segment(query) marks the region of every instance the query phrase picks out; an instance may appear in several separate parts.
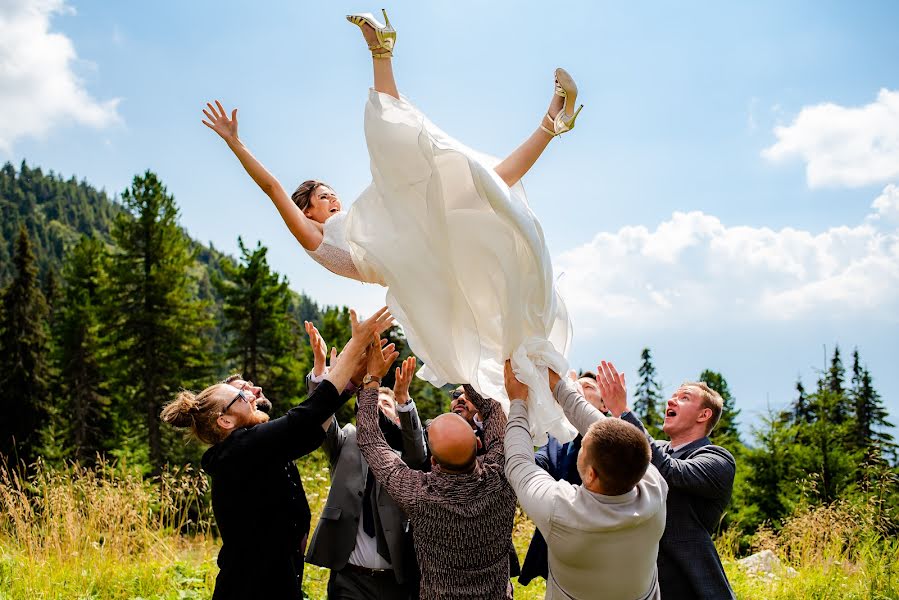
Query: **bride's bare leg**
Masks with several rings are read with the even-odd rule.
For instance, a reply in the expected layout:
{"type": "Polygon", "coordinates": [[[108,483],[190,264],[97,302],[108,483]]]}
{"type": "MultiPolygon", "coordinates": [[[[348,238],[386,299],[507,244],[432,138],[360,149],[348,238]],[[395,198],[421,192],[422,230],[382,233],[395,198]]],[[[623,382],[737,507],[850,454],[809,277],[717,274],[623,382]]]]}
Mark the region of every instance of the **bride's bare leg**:
{"type": "Polygon", "coordinates": [[[394,77],[391,58],[373,58],[374,89],[379,92],[387,94],[399,100],[399,94],[394,77]]]}
{"type": "MultiPolygon", "coordinates": [[[[544,151],[553,137],[539,126],[526,140],[499,164],[495,167],[495,171],[509,187],[514,185],[527,173],[544,151]]],[[[547,111],[550,117],[554,119],[563,106],[564,101],[562,97],[554,94],[547,111]]]]}
{"type": "MultiPolygon", "coordinates": [[[[394,76],[392,66],[392,58],[388,57],[382,57],[372,56],[373,65],[374,89],[379,92],[384,93],[399,99],[399,95],[394,76]]],[[[364,38],[369,47],[377,46],[378,42],[377,36],[375,30],[367,24],[363,24],[361,28],[364,38]]]]}

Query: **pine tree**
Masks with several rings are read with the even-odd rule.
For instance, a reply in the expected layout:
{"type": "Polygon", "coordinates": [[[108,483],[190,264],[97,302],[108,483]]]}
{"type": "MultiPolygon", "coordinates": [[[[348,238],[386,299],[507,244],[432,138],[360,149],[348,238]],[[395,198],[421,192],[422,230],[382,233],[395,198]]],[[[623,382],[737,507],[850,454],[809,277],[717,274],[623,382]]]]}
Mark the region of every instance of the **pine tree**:
{"type": "Polygon", "coordinates": [[[882,403],[879,393],[874,389],[871,376],[867,368],[861,365],[858,349],[856,348],[853,353],[852,377],[850,394],[853,402],[854,414],[852,441],[854,448],[861,451],[867,461],[878,461],[886,454],[894,452],[896,447],[893,441],[893,436],[888,432],[894,425],[887,420],[888,414],[882,403]]]}
{"type": "Polygon", "coordinates": [[[89,464],[105,445],[104,432],[107,428],[108,413],[110,402],[102,367],[100,308],[103,288],[105,249],[104,244],[96,238],[84,236],[69,252],[63,274],[64,282],[62,294],[63,302],[59,311],[55,331],[59,358],[61,406],[68,425],[66,433],[71,457],[89,464]]]}
{"type": "MultiPolygon", "coordinates": [[[[142,176],[135,176],[131,187],[124,192],[121,199],[127,213],[118,215],[112,233],[117,246],[111,260],[109,317],[112,323],[111,339],[117,360],[117,391],[125,397],[118,418],[126,420],[144,418],[150,460],[154,469],[160,469],[166,458],[159,418],[161,407],[182,387],[192,387],[208,374],[208,306],[197,299],[196,282],[189,272],[195,261],[189,241],[177,224],[178,210],[175,203],[155,174],[149,171],[142,176]]],[[[129,428],[119,425],[122,432],[129,428]]]]}
{"type": "Polygon", "coordinates": [[[263,386],[267,396],[278,410],[286,410],[295,404],[305,393],[303,386],[305,361],[302,356],[300,327],[290,310],[292,297],[286,280],[270,270],[267,260],[267,249],[258,243],[255,249],[250,251],[238,237],[241,254],[240,264],[222,261],[223,278],[213,280],[224,299],[224,328],[227,338],[227,358],[236,361],[237,370],[248,380],[263,386]]]}
{"type": "Polygon", "coordinates": [[[304,294],[299,294],[294,301],[293,312],[296,317],[298,322],[302,323],[306,321],[317,322],[321,319],[321,313],[316,303],[304,294]]]}
{"type": "Polygon", "coordinates": [[[661,437],[661,429],[662,419],[660,411],[660,406],[663,400],[661,387],[656,378],[656,371],[652,361],[650,349],[645,347],[641,353],[641,365],[638,371],[639,378],[633,404],[633,411],[641,420],[649,433],[654,437],[661,437]]]}
{"type": "Polygon", "coordinates": [[[47,270],[46,274],[43,280],[42,290],[48,307],[50,324],[52,324],[59,306],[59,301],[61,296],[61,292],[59,278],[56,268],[50,266],[47,270]]]}
{"type": "Polygon", "coordinates": [[[43,408],[45,412],[39,429],[36,450],[46,464],[59,465],[70,456],[71,448],[66,435],[69,425],[69,416],[61,405],[61,397],[67,383],[60,377],[58,348],[55,333],[61,307],[61,292],[59,278],[56,267],[48,266],[42,280],[42,289],[48,308],[46,330],[50,333],[47,350],[48,362],[48,396],[43,408]]]}
{"type": "Polygon", "coordinates": [[[755,444],[744,453],[745,464],[740,465],[740,469],[746,469],[746,478],[749,489],[748,496],[750,506],[741,508],[739,518],[750,531],[764,522],[776,523],[791,512],[794,504],[798,499],[798,489],[794,482],[797,474],[797,447],[794,443],[794,431],[788,420],[781,415],[769,414],[764,418],[761,426],[753,430],[755,444]]]}
{"type": "Polygon", "coordinates": [[[46,328],[48,309],[39,285],[37,271],[29,237],[25,227],[20,225],[13,260],[13,276],[9,284],[2,292],[2,310],[0,314],[0,389],[4,390],[0,406],[0,453],[12,460],[20,459],[29,462],[36,456],[37,433],[45,414],[44,405],[48,402],[49,380],[48,334],[46,328]]]}
{"type": "Polygon", "coordinates": [[[792,411],[792,419],[795,424],[808,423],[812,421],[810,410],[808,404],[808,396],[800,378],[798,378],[795,388],[797,393],[797,397],[793,404],[792,411]]]}
{"type": "Polygon", "coordinates": [[[836,500],[842,492],[854,479],[853,475],[857,467],[857,455],[851,451],[850,441],[851,425],[845,418],[846,396],[837,394],[829,385],[828,378],[820,380],[817,392],[808,396],[808,403],[811,419],[809,423],[798,425],[796,435],[799,442],[802,470],[814,484],[811,495],[821,501],[827,503],[836,500]]]}
{"type": "MultiPolygon", "coordinates": [[[[830,366],[824,377],[824,387],[831,393],[833,398],[838,398],[845,399],[845,370],[842,363],[839,346],[835,346],[830,366]]],[[[832,409],[830,417],[833,423],[841,424],[845,422],[848,416],[847,402],[836,402],[832,409]]]]}
{"type": "Polygon", "coordinates": [[[723,403],[722,414],[717,426],[712,432],[710,436],[717,444],[727,447],[735,446],[741,444],[736,419],[741,410],[735,408],[735,401],[729,389],[726,379],[720,373],[705,369],[700,375],[699,380],[705,383],[722,397],[723,403]]]}

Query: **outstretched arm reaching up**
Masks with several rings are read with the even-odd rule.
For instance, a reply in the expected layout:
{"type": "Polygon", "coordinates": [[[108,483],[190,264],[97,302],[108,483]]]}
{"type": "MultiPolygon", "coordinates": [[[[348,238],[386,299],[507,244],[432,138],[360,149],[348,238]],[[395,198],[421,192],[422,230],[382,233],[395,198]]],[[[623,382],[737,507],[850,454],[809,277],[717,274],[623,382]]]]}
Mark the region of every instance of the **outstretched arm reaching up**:
{"type": "Polygon", "coordinates": [[[311,251],[317,249],[323,238],[321,225],[306,217],[293,202],[279,182],[250,152],[238,137],[237,108],[233,109],[230,119],[219,101],[215,100],[215,106],[208,102],[203,112],[206,117],[202,122],[221,137],[239,160],[248,174],[254,181],[270,198],[291,232],[304,248],[311,251]]]}

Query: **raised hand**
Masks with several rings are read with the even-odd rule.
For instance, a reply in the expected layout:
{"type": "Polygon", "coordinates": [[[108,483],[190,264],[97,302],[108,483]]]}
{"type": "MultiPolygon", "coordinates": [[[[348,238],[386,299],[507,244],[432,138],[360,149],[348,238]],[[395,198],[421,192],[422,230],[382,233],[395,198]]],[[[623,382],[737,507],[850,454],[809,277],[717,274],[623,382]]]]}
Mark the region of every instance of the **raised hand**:
{"type": "Polygon", "coordinates": [[[394,321],[386,306],[375,312],[372,316],[365,320],[360,322],[357,314],[355,310],[351,309],[350,314],[352,337],[359,335],[361,339],[365,339],[367,344],[372,333],[379,335],[394,325],[394,321]]]}
{"type": "Polygon", "coordinates": [[[602,361],[597,368],[597,382],[599,386],[601,396],[606,406],[614,417],[618,417],[624,412],[628,411],[627,402],[627,394],[624,373],[618,373],[614,366],[611,362],[602,361]]]}
{"type": "Polygon", "coordinates": [[[373,337],[377,338],[376,331],[383,327],[385,322],[392,322],[392,317],[385,306],[367,319],[360,322],[355,311],[351,310],[350,315],[353,334],[337,358],[336,364],[332,363],[327,377],[335,386],[339,390],[343,390],[363,366],[367,364],[367,356],[379,354],[380,345],[369,352],[369,346],[373,337]]]}
{"type": "MultiPolygon", "coordinates": [[[[314,362],[313,367],[313,376],[318,377],[324,374],[327,368],[326,359],[327,361],[327,347],[323,338],[312,322],[304,321],[305,330],[306,330],[313,353],[314,362]]],[[[332,364],[334,361],[333,359],[334,353],[332,350],[332,364]]]]}
{"type": "Polygon", "coordinates": [[[504,379],[505,387],[509,400],[526,400],[528,397],[528,387],[517,379],[512,369],[511,362],[510,360],[506,360],[504,370],[504,379]]]}
{"type": "Polygon", "coordinates": [[[397,404],[404,405],[409,401],[409,389],[416,366],[416,359],[413,355],[403,361],[400,367],[395,368],[395,376],[394,393],[397,404]]]}
{"type": "Polygon", "coordinates": [[[381,379],[385,376],[391,365],[399,356],[399,352],[395,350],[395,344],[391,343],[387,345],[387,340],[380,339],[376,333],[372,333],[371,344],[369,347],[367,358],[367,370],[368,374],[381,379]]]}
{"type": "Polygon", "coordinates": [[[226,142],[238,139],[237,109],[233,109],[230,119],[228,117],[223,107],[219,101],[215,99],[215,108],[211,103],[207,103],[207,108],[202,111],[208,120],[202,120],[202,123],[220,135],[226,142]]]}

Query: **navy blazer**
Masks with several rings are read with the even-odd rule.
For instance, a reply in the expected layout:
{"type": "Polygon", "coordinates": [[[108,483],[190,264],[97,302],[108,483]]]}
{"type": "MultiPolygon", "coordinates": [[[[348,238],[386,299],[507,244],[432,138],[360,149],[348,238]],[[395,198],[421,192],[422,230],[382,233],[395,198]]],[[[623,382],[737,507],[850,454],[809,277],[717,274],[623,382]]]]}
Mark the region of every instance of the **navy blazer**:
{"type": "MultiPolygon", "coordinates": [[[[549,436],[548,442],[537,450],[535,454],[535,461],[537,465],[546,471],[557,480],[564,480],[579,486],[582,482],[577,469],[577,457],[581,444],[582,436],[578,435],[572,442],[561,444],[556,438],[549,436]]],[[[537,577],[548,578],[548,550],[546,542],[539,530],[535,530],[534,534],[525,557],[518,580],[521,585],[527,585],[537,577]]]]}
{"type": "Polygon", "coordinates": [[[715,445],[706,437],[696,440],[669,455],[669,442],[656,441],[648,434],[637,416],[629,412],[620,416],[647,434],[652,454],[651,462],[660,472],[668,484],[666,527],[659,545],[658,565],[660,590],[663,600],[733,599],[734,595],[711,537],[718,525],[731,497],[736,466],[734,457],[725,449],[715,445]]]}

